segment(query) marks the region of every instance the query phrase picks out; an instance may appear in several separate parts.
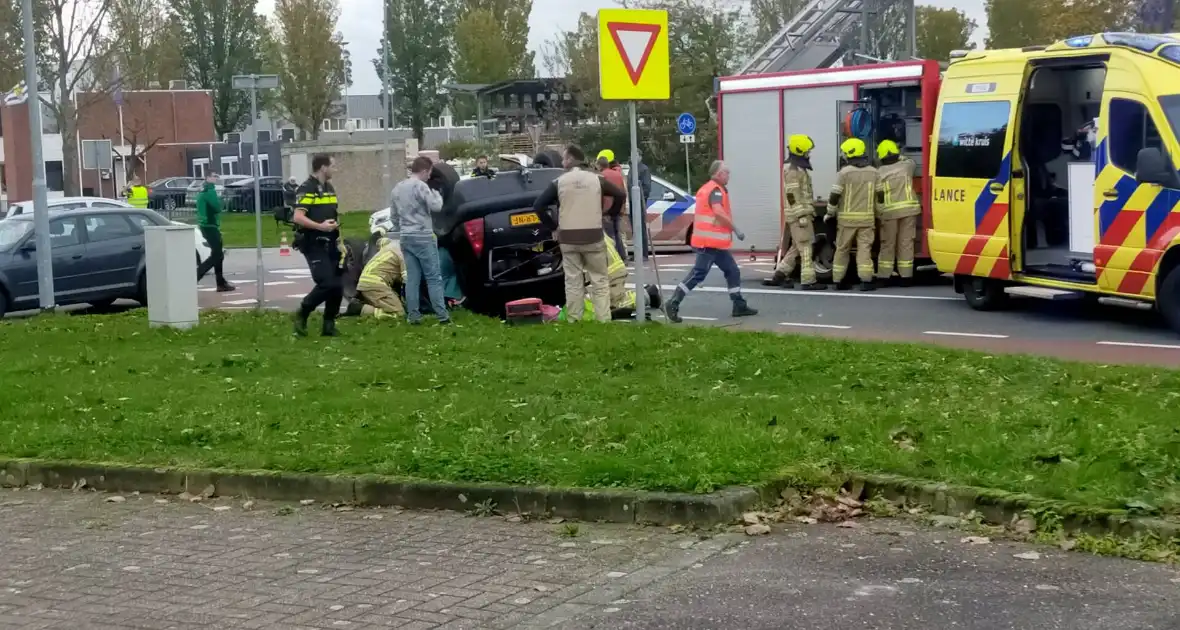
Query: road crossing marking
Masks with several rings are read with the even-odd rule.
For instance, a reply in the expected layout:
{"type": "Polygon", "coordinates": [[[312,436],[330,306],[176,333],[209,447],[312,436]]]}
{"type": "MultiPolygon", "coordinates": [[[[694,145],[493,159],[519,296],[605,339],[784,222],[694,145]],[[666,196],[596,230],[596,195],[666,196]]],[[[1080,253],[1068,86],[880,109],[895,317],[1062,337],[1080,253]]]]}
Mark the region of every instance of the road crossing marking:
{"type": "Polygon", "coordinates": [[[851,326],[808,323],[780,322],[778,326],[799,327],[812,328],[829,329],[846,330],[851,329],[851,326]]]}

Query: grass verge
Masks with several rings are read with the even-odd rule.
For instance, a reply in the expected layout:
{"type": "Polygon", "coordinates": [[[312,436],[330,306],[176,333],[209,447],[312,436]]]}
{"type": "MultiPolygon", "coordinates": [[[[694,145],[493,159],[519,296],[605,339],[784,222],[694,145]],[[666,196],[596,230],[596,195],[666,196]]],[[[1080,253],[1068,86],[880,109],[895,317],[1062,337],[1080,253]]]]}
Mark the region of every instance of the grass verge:
{"type": "MultiPolygon", "coordinates": [[[[226,213],[221,216],[221,228],[226,248],[255,247],[257,242],[255,216],[249,213],[226,213]]],[[[368,224],[370,213],[366,212],[341,213],[340,222],[343,235],[347,238],[357,237],[368,238],[368,224]]],[[[262,218],[263,247],[278,247],[280,243],[280,234],[285,231],[289,244],[293,236],[290,227],[276,223],[271,214],[265,214],[262,218]]]]}
{"type": "Polygon", "coordinates": [[[861,342],[662,326],[596,325],[508,328],[496,321],[464,316],[453,328],[349,321],[341,339],[291,339],[288,318],[278,314],[203,314],[200,327],[186,332],[149,328],[141,311],[111,316],[51,316],[0,324],[6,358],[0,365],[0,456],[318,472],[370,472],[441,480],[694,491],[765,481],[791,470],[878,472],[1021,492],[1098,506],[1135,508],[1144,512],[1180,513],[1180,434],[1175,427],[1180,395],[1180,372],[1149,368],[1088,365],[1032,357],[998,356],[926,346],[861,342]]]}

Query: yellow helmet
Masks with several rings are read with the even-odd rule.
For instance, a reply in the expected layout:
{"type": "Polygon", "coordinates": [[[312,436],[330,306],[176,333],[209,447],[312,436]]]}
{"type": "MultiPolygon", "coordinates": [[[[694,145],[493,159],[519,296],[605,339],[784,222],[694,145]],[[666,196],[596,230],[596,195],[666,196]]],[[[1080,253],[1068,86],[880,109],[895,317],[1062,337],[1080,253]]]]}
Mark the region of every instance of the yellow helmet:
{"type": "Polygon", "coordinates": [[[603,149],[597,154],[597,159],[605,159],[609,162],[615,162],[615,155],[613,150],[607,149],[603,149]]]}
{"type": "Polygon", "coordinates": [[[841,151],[845,158],[851,159],[865,156],[866,146],[864,141],[858,138],[849,138],[842,143],[840,147],[841,151]]]}
{"type": "Polygon", "coordinates": [[[894,141],[886,139],[880,142],[877,147],[877,155],[878,159],[883,160],[891,155],[900,155],[900,149],[894,141]]]}
{"type": "Polygon", "coordinates": [[[801,157],[806,156],[810,151],[814,149],[815,143],[810,137],[804,134],[795,134],[788,137],[788,149],[790,154],[801,157]]]}

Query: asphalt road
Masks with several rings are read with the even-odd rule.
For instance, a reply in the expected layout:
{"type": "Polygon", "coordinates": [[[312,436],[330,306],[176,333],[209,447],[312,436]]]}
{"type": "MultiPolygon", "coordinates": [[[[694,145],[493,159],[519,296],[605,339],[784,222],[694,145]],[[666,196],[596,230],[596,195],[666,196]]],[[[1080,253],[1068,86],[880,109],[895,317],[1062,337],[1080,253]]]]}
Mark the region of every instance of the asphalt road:
{"type": "MultiPolygon", "coordinates": [[[[730,305],[721,274],[716,270],[683,304],[681,312],[687,325],[708,325],[875,340],[924,342],[996,352],[1028,353],[1105,363],[1137,363],[1180,367],[1180,336],[1169,329],[1155,312],[1112,306],[1013,298],[1012,308],[997,312],[978,312],[969,308],[962,297],[954,293],[948,280],[934,277],[924,286],[882,289],[874,292],[807,292],[764,287],[760,282],[772,274],[773,266],[768,259],[742,260],[743,290],[750,304],[760,311],[758,315],[738,321],[729,317],[730,305]]],[[[276,249],[267,249],[263,255],[266,308],[293,311],[312,285],[308,271],[299,253],[281,257],[276,249]]],[[[226,274],[237,290],[231,293],[216,293],[211,276],[199,288],[201,307],[240,310],[257,308],[256,251],[239,249],[227,251],[226,274]]],[[[659,281],[667,297],[691,267],[692,255],[679,254],[659,257],[659,281]]],[[[655,270],[649,268],[646,281],[654,282],[655,270]]]]}

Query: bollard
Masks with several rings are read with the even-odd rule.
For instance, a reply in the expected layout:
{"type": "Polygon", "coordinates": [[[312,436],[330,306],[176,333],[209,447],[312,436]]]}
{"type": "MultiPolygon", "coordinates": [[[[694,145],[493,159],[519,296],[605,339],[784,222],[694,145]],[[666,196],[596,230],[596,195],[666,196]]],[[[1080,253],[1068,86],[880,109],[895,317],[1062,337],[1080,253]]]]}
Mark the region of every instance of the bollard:
{"type": "Polygon", "coordinates": [[[196,270],[194,264],[195,239],[194,234],[195,227],[188,225],[145,226],[146,274],[146,288],[148,307],[149,325],[153,327],[165,326],[184,329],[198,324],[198,309],[196,270]]]}

